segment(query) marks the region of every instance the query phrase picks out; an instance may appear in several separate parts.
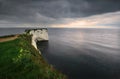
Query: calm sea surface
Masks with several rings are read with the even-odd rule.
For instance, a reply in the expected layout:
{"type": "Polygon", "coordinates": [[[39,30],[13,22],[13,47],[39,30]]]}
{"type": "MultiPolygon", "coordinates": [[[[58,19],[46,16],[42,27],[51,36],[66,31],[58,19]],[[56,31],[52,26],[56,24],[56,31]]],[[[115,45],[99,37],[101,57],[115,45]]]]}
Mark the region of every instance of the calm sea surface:
{"type": "MultiPolygon", "coordinates": [[[[55,29],[48,29],[49,37],[49,42],[38,42],[38,47],[42,52],[42,54],[46,61],[48,61],[49,64],[51,64],[57,69],[63,73],[67,75],[68,75],[69,79],[120,79],[120,36],[120,29],[57,29],[53,28],[55,29]]],[[[1,37],[2,35],[18,33],[22,33],[25,29],[19,29],[15,28],[7,29],[2,29],[1,27],[0,32],[1,37]]]]}

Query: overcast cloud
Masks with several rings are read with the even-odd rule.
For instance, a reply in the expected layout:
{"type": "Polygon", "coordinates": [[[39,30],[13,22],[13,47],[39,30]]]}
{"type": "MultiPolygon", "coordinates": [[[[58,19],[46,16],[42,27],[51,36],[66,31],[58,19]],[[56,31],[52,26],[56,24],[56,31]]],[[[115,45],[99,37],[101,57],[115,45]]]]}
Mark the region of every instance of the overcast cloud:
{"type": "MultiPolygon", "coordinates": [[[[70,24],[70,22],[74,22],[84,20],[84,21],[88,19],[91,21],[89,22],[94,22],[94,19],[97,19],[97,24],[95,25],[99,25],[99,22],[101,26],[102,25],[115,25],[119,26],[120,17],[120,0],[0,0],[0,27],[5,27],[18,26],[18,24],[39,24],[42,26],[44,25],[50,27],[57,25],[59,25],[59,26],[63,24],[70,24]],[[109,19],[113,18],[113,20],[109,22],[103,23],[104,24],[100,23],[101,21],[102,18],[106,19],[106,18],[108,19],[104,21],[111,20],[109,19]],[[106,17],[106,16],[110,16],[108,17],[110,18],[106,17]],[[105,16],[102,15],[107,15],[105,16]],[[119,21],[117,21],[118,19],[119,21]],[[113,23],[110,23],[111,22],[113,23]]],[[[67,25],[66,26],[67,28],[67,25]]]]}

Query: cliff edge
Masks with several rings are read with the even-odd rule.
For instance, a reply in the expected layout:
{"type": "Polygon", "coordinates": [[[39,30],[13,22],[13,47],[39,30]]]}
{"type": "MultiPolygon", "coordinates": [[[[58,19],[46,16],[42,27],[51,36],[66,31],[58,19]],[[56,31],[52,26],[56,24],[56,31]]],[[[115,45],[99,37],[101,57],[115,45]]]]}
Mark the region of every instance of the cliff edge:
{"type": "Polygon", "coordinates": [[[48,41],[49,40],[48,36],[48,32],[47,28],[43,28],[39,29],[29,29],[25,30],[26,33],[32,35],[32,45],[38,50],[36,42],[39,41],[48,41]]]}
{"type": "MultiPolygon", "coordinates": [[[[18,36],[16,39],[3,42],[0,42],[0,79],[66,79],[66,76],[61,73],[53,68],[52,66],[48,64],[35,48],[35,46],[34,48],[32,44],[31,46],[31,42],[32,38],[34,40],[36,36],[37,41],[38,39],[36,35],[36,33],[37,31],[31,33],[34,33],[31,39],[31,35],[27,34],[23,34],[18,36]],[[33,38],[34,36],[34,39],[33,38]]],[[[10,38],[8,37],[4,37],[5,38],[10,38]]],[[[2,38],[3,40],[3,36],[2,38]]]]}

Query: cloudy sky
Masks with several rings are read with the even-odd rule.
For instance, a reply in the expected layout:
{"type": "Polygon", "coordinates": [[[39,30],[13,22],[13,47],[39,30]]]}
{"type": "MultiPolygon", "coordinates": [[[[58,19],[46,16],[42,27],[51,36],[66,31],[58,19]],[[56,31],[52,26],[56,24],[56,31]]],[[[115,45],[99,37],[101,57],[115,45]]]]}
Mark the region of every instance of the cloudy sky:
{"type": "Polygon", "coordinates": [[[35,27],[39,26],[40,27],[44,26],[51,27],[65,27],[74,28],[78,27],[79,28],[84,27],[82,28],[91,27],[89,28],[96,27],[100,28],[109,27],[119,27],[120,25],[120,0],[0,0],[0,27],[30,27],[35,26],[35,27]]]}

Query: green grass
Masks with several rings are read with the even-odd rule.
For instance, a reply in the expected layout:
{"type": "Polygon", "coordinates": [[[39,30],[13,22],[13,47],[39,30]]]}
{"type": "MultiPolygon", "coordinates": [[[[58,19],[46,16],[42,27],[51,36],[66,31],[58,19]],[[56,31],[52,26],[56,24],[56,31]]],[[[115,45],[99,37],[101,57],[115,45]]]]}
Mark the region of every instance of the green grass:
{"type": "Polygon", "coordinates": [[[43,58],[39,53],[31,44],[31,36],[27,35],[23,34],[25,35],[21,35],[16,39],[11,41],[5,42],[0,43],[0,79],[66,79],[66,76],[62,74],[58,71],[54,69],[51,65],[49,65],[45,62],[43,58]]]}

